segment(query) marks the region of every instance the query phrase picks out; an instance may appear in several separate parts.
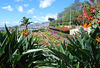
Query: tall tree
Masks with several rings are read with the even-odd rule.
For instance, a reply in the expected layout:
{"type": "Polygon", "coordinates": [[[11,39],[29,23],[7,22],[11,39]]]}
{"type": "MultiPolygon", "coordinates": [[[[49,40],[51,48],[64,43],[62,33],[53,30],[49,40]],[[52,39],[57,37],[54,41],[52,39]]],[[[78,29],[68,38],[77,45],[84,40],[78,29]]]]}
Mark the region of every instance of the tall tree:
{"type": "Polygon", "coordinates": [[[20,21],[22,22],[20,26],[25,26],[26,28],[27,29],[29,28],[27,26],[32,23],[34,22],[29,22],[29,19],[31,18],[22,17],[24,18],[20,21]]]}

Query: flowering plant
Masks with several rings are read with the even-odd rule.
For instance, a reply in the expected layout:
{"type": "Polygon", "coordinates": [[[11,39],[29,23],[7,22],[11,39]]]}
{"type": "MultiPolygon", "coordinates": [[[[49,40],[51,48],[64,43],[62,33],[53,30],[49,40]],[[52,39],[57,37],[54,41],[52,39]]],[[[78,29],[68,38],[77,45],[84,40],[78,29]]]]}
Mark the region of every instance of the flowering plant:
{"type": "Polygon", "coordinates": [[[100,9],[99,11],[100,6],[98,4],[99,0],[97,0],[97,3],[94,2],[94,0],[89,0],[93,3],[88,5],[90,5],[88,10],[87,7],[84,7],[83,10],[83,17],[82,15],[78,17],[83,19],[81,19],[82,21],[81,25],[82,27],[80,28],[80,32],[78,35],[76,32],[75,36],[78,38],[76,40],[75,37],[71,38],[67,37],[70,42],[68,43],[67,47],[69,51],[73,56],[77,57],[77,65],[79,62],[79,67],[93,68],[97,68],[100,67],[100,21],[99,23],[100,19],[99,21],[100,17],[100,9]],[[87,30],[86,30],[89,26],[91,29],[90,33],[89,34],[87,30]],[[86,11],[89,10],[89,12],[86,11]],[[87,63],[86,64],[86,65],[83,64],[87,63]]]}

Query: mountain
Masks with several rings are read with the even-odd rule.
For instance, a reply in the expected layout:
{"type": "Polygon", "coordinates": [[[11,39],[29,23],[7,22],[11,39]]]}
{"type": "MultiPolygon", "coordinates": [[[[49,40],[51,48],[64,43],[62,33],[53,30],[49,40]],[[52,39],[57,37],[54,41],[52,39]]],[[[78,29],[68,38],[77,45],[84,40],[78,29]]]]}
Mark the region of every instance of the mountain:
{"type": "MultiPolygon", "coordinates": [[[[35,23],[28,25],[28,29],[30,30],[37,29],[47,29],[48,25],[49,27],[49,22],[45,22],[41,23],[35,23]]],[[[21,30],[26,28],[24,27],[26,26],[21,26],[20,28],[21,30]]]]}
{"type": "MultiPolygon", "coordinates": [[[[49,22],[45,22],[41,23],[35,23],[28,25],[28,29],[30,30],[37,29],[47,29],[48,25],[49,27],[49,22]]],[[[19,30],[25,29],[25,26],[21,26],[19,30]]],[[[5,27],[0,27],[0,30],[4,30],[5,32],[5,27]]],[[[20,27],[16,25],[17,26],[13,26],[10,28],[20,27]]]]}

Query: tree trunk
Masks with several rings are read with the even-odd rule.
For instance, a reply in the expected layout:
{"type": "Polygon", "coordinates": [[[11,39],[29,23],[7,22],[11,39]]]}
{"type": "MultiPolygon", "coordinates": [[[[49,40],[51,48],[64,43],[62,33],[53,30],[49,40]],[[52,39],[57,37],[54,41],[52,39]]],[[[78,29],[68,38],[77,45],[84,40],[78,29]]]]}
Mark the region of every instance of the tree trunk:
{"type": "Polygon", "coordinates": [[[28,25],[25,25],[26,29],[28,29],[27,26],[28,25]]]}

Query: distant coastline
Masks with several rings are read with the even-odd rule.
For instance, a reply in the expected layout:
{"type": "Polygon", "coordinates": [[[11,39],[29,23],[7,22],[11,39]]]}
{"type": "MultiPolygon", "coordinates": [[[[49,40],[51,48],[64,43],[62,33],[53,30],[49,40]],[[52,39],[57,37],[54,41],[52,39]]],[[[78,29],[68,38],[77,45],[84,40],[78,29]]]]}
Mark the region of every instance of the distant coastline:
{"type": "MultiPolygon", "coordinates": [[[[28,25],[28,29],[30,30],[39,29],[47,29],[49,25],[49,22],[45,22],[43,23],[36,23],[28,25]]],[[[25,26],[21,26],[19,30],[21,30],[25,29],[25,26]]],[[[5,27],[0,27],[0,32],[1,30],[5,31],[5,27]]],[[[18,26],[12,26],[11,28],[20,27],[18,26]]],[[[8,26],[8,28],[9,28],[9,27],[8,26]]]]}

